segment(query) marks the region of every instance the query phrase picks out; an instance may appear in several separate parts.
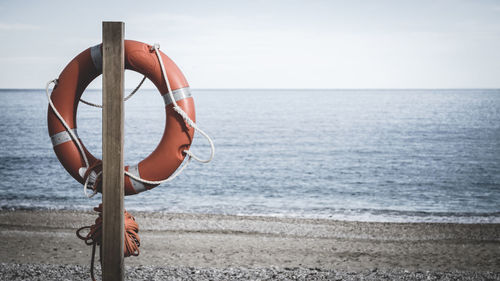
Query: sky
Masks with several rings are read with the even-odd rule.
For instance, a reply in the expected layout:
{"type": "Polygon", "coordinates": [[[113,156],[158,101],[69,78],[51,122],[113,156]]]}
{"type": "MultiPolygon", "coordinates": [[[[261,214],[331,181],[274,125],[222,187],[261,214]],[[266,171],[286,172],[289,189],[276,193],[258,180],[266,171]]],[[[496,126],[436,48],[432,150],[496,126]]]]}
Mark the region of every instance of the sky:
{"type": "MultiPolygon", "coordinates": [[[[244,1],[168,1],[130,1],[67,1],[14,1],[0,0],[0,88],[44,88],[47,81],[56,78],[70,60],[85,49],[102,41],[102,21],[125,21],[125,38],[150,43],[160,43],[162,51],[172,58],[184,73],[192,88],[203,89],[242,88],[316,89],[333,88],[354,89],[377,88],[500,88],[500,1],[432,0],[407,1],[403,0],[379,1],[296,1],[292,0],[244,1]]],[[[126,88],[133,88],[142,77],[138,74],[126,71],[126,88]]],[[[102,82],[96,80],[89,87],[100,88],[102,82]]],[[[144,87],[153,88],[151,82],[144,87]]]]}

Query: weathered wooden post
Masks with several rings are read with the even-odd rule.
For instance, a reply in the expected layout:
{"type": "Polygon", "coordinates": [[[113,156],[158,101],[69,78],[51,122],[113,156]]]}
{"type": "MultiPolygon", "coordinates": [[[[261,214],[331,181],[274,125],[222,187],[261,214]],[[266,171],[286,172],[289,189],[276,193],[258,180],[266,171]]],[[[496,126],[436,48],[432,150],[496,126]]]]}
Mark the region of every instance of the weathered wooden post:
{"type": "Polygon", "coordinates": [[[107,281],[116,280],[124,281],[124,205],[123,201],[124,195],[124,170],[123,149],[124,127],[124,107],[123,103],[124,81],[124,22],[103,22],[103,86],[102,139],[103,177],[103,224],[102,257],[102,268],[103,280],[107,281]]]}

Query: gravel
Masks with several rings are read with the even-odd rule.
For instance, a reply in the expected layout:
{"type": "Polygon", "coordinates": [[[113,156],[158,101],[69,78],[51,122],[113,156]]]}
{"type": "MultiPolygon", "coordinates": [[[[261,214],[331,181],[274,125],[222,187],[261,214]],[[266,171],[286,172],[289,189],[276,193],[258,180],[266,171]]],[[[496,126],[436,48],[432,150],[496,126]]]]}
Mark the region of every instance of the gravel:
{"type": "MultiPolygon", "coordinates": [[[[355,272],[331,270],[326,270],[318,268],[279,268],[275,267],[261,268],[204,268],[188,267],[126,266],[125,280],[500,280],[500,272],[462,272],[456,271],[450,272],[391,270],[380,270],[376,268],[360,272],[355,272]]],[[[0,280],[90,280],[89,266],[73,265],[31,264],[0,263],[0,280]]],[[[96,271],[96,275],[99,281],[100,277],[99,267],[96,271]]]]}

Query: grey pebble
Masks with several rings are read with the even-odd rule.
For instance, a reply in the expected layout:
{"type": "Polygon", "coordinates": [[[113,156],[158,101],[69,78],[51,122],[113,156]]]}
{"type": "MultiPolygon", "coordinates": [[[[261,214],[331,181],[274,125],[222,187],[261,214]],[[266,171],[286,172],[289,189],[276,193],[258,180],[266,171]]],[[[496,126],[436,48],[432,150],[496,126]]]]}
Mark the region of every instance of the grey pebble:
{"type": "MultiPolygon", "coordinates": [[[[317,268],[279,268],[275,267],[261,268],[216,268],[172,267],[146,266],[126,266],[125,280],[220,280],[338,280],[454,280],[500,280],[500,272],[446,272],[395,270],[386,270],[378,269],[368,274],[361,272],[354,272],[338,270],[329,270],[317,268]]],[[[0,263],[0,280],[36,280],[90,280],[89,266],[73,265],[29,264],[0,263]]],[[[99,265],[96,269],[96,277],[101,278],[99,265]]]]}

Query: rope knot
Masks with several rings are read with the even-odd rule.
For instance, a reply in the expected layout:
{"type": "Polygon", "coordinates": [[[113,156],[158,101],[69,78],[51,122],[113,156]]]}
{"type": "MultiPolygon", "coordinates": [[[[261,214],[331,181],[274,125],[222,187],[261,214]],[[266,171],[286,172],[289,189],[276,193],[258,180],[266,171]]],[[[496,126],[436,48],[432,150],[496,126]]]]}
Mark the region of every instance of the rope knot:
{"type": "Polygon", "coordinates": [[[160,49],[160,45],[159,43],[155,43],[151,46],[150,51],[150,52],[154,52],[157,48],[158,50],[160,49]]]}
{"type": "Polygon", "coordinates": [[[84,191],[87,196],[87,197],[91,198],[92,197],[98,192],[102,191],[102,183],[101,181],[102,177],[100,177],[102,174],[102,161],[98,160],[88,167],[85,171],[84,176],[83,174],[84,184],[84,191]],[[87,188],[93,189],[93,193],[90,195],[87,194],[87,188]]]}

